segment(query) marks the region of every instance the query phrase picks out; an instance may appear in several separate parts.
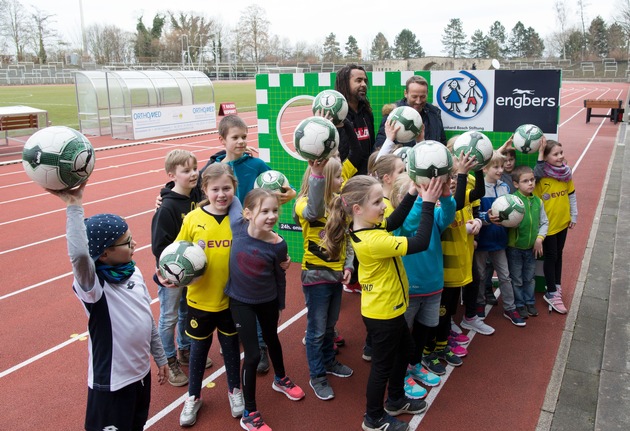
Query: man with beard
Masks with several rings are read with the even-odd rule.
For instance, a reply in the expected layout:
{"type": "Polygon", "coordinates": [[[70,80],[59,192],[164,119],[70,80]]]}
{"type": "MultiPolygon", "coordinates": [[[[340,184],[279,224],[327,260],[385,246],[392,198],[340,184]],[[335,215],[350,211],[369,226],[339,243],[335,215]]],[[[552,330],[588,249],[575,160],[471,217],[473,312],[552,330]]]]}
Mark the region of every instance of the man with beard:
{"type": "Polygon", "coordinates": [[[367,74],[364,68],[355,64],[351,64],[344,67],[337,72],[335,85],[335,89],[345,96],[349,107],[348,113],[343,125],[339,126],[339,132],[340,138],[339,151],[342,162],[348,157],[352,140],[357,139],[362,149],[360,161],[356,167],[358,174],[367,174],[367,167],[368,159],[374,148],[375,137],[374,118],[370,103],[366,96],[368,84],[367,74]]]}
{"type": "MultiPolygon", "coordinates": [[[[406,87],[404,93],[404,98],[396,103],[397,106],[409,106],[415,109],[421,116],[424,126],[424,139],[438,141],[446,145],[446,138],[441,117],[441,110],[431,104],[427,103],[428,87],[428,83],[423,77],[416,75],[412,75],[406,82],[406,87]]],[[[386,116],[382,120],[376,139],[376,148],[380,148],[386,139],[385,128],[386,116]]],[[[407,143],[401,142],[396,143],[408,146],[414,146],[416,141],[407,143]]]]}

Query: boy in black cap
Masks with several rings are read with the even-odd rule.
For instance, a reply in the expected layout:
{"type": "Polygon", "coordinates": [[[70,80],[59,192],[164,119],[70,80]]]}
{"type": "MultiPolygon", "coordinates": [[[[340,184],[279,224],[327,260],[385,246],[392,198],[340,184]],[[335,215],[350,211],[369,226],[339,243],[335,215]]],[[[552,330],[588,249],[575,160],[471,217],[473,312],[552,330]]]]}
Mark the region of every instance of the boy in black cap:
{"type": "Polygon", "coordinates": [[[168,371],[167,361],[150,308],[151,299],[142,275],[132,259],[136,244],[133,240],[127,224],[119,215],[101,214],[85,219],[82,198],[86,182],[76,189],[61,191],[48,190],[67,204],[67,237],[68,251],[74,272],[73,291],[82,302],[88,318],[89,339],[88,396],[85,429],[89,431],[99,431],[105,429],[116,429],[120,431],[142,431],[148,417],[151,390],[150,359],[151,354],[158,366],[158,382],[162,384],[167,381],[168,371]]]}

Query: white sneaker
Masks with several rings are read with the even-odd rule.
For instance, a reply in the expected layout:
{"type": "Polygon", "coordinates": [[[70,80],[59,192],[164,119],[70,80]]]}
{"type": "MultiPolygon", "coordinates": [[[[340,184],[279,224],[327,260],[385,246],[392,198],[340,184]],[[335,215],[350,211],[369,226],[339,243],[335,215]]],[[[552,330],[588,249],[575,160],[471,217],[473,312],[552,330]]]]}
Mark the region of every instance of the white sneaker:
{"type": "Polygon", "coordinates": [[[477,316],[473,316],[475,317],[469,319],[465,317],[463,318],[461,323],[461,327],[467,329],[472,330],[482,335],[490,335],[494,333],[495,329],[488,325],[482,320],[477,316]]]}
{"type": "Polygon", "coordinates": [[[461,328],[451,319],[451,331],[455,332],[459,334],[463,333],[462,332],[461,328]]]}
{"type": "Polygon", "coordinates": [[[244,409],[244,400],[242,392],[240,388],[234,388],[232,392],[228,392],[228,397],[232,416],[235,418],[241,417],[243,413],[244,409]]]}
{"type": "Polygon", "coordinates": [[[180,415],[180,426],[193,426],[196,422],[198,412],[202,404],[202,398],[195,399],[194,396],[190,396],[185,400],[183,409],[180,415]]]}

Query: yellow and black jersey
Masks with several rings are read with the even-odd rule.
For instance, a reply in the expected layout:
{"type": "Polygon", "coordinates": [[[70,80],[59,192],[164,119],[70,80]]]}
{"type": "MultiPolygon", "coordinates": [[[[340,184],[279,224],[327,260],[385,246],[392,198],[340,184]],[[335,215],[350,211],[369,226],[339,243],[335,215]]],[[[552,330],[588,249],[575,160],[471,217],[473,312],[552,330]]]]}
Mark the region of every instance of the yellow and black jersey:
{"type": "Polygon", "coordinates": [[[576,191],[572,180],[565,182],[549,177],[544,177],[536,182],[534,194],[543,200],[544,209],[547,215],[549,223],[547,235],[553,235],[567,228],[571,220],[571,210],[569,196],[576,191]]]}
{"type": "Polygon", "coordinates": [[[232,240],[232,233],[228,216],[214,216],[202,208],[197,208],[186,215],[180,233],[175,240],[187,240],[200,246],[205,252],[208,264],[205,274],[187,288],[187,301],[190,306],[204,311],[215,312],[227,309],[229,305],[228,298],[224,293],[229,274],[229,263],[232,240]]]}
{"type": "Polygon", "coordinates": [[[442,249],[444,257],[444,283],[445,287],[460,287],[472,282],[472,270],[474,246],[474,236],[467,233],[466,225],[468,221],[473,219],[473,212],[472,208],[479,205],[478,199],[472,203],[469,200],[469,196],[472,189],[467,187],[466,194],[465,207],[455,213],[455,219],[447,229],[442,233],[442,249]]]}

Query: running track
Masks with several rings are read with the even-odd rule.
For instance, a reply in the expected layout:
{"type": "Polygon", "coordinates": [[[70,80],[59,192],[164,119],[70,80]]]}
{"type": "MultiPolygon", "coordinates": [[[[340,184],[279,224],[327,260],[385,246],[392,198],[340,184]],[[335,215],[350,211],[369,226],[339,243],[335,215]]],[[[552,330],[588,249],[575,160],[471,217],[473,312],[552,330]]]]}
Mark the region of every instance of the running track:
{"type": "MultiPolygon", "coordinates": [[[[0,430],[83,430],[87,371],[86,316],[71,289],[71,268],[66,254],[64,205],[29,180],[18,163],[0,166],[0,263],[4,281],[0,287],[0,387],[1,407],[0,430]]],[[[493,337],[474,336],[462,367],[450,370],[443,384],[429,392],[430,409],[423,416],[400,416],[418,430],[535,430],[565,322],[565,316],[544,313],[528,320],[526,329],[512,326],[495,306],[486,321],[497,329],[493,337]]],[[[329,402],[317,400],[309,386],[305,353],[301,341],[305,327],[305,312],[299,277],[299,265],[294,262],[288,272],[287,308],[283,314],[281,333],[287,372],[308,394],[302,402],[292,402],[270,389],[272,374],[258,378],[258,407],[275,431],[312,430],[359,430],[364,408],[364,394],[369,365],[360,358],[365,332],[359,313],[359,295],[344,294],[339,327],[347,342],[338,358],[356,371],[350,379],[330,378],[337,397],[329,402]]],[[[85,193],[86,215],[111,211],[126,216],[138,245],[134,258],[145,275],[153,298],[158,293],[149,276],[154,263],[150,248],[150,225],[155,198],[164,181],[163,162],[165,154],[174,147],[190,149],[204,163],[220,146],[215,134],[98,151],[97,164],[85,193]]],[[[583,98],[627,99],[628,84],[563,83],[559,140],[563,143],[567,159],[574,168],[579,210],[578,226],[570,232],[565,252],[564,287],[566,305],[570,303],[619,128],[607,119],[594,118],[586,125],[583,98]]],[[[216,364],[205,373],[204,404],[194,429],[236,430],[241,428],[229,413],[221,359],[215,342],[210,355],[216,364]]],[[[186,387],[158,386],[155,377],[148,430],[176,430],[186,387]]],[[[288,136],[300,120],[284,120],[283,130],[288,136]]],[[[99,138],[93,140],[96,147],[126,143],[99,138]]],[[[250,127],[250,143],[257,143],[256,127],[250,127]]],[[[255,125],[254,114],[244,114],[248,124],[255,125]]],[[[158,317],[159,306],[154,299],[153,312],[158,317]]],[[[544,311],[543,300],[538,297],[538,308],[544,311]]],[[[12,159],[0,155],[0,163],[12,159]]]]}

